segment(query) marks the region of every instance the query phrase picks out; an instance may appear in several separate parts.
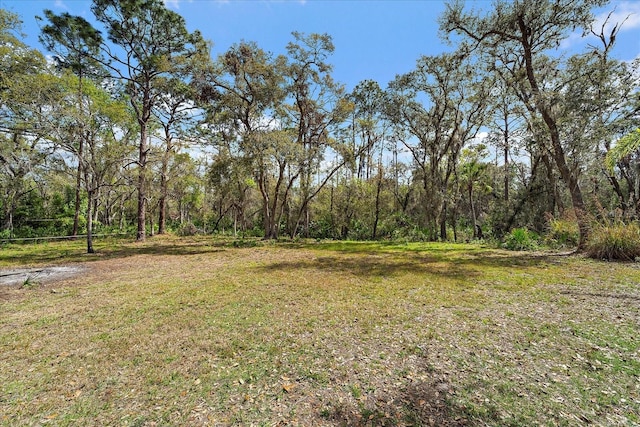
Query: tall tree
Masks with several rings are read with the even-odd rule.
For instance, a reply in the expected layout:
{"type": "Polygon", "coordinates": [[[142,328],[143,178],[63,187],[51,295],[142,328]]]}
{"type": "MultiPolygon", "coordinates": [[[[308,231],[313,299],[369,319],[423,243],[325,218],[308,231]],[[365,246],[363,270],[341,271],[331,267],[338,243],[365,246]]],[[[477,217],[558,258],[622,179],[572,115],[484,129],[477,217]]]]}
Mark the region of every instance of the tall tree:
{"type": "Polygon", "coordinates": [[[471,225],[473,229],[473,238],[483,238],[482,228],[478,221],[479,212],[478,205],[476,201],[478,191],[483,192],[491,191],[491,187],[489,186],[486,171],[488,164],[483,162],[483,159],[487,157],[487,147],[483,144],[478,144],[462,150],[461,157],[461,164],[459,172],[457,175],[464,190],[465,195],[468,200],[471,217],[471,225]]]}
{"type": "Polygon", "coordinates": [[[562,137],[560,117],[556,107],[560,93],[554,91],[555,87],[545,84],[559,69],[559,60],[551,60],[547,54],[558,47],[561,41],[577,28],[588,29],[593,19],[591,9],[606,4],[606,0],[580,0],[568,2],[541,0],[517,0],[513,1],[499,0],[493,6],[492,11],[482,15],[476,12],[466,12],[462,1],[450,3],[441,19],[441,29],[448,34],[455,33],[462,37],[464,46],[471,51],[482,52],[494,66],[512,68],[519,78],[515,82],[522,100],[532,112],[540,116],[549,144],[549,150],[563,180],[568,187],[580,230],[580,247],[584,246],[589,231],[584,198],[577,171],[572,169],[567,161],[566,142],[562,137]]]}
{"type": "Polygon", "coordinates": [[[29,195],[34,189],[33,185],[36,172],[47,160],[54,149],[46,140],[46,134],[40,126],[41,120],[46,114],[48,106],[54,105],[61,94],[55,78],[50,75],[46,67],[46,61],[41,53],[26,46],[21,39],[21,23],[18,16],[0,8],[0,172],[0,189],[2,196],[0,203],[3,211],[2,229],[12,234],[14,225],[14,214],[21,200],[29,195]]]}
{"type": "MultiPolygon", "coordinates": [[[[83,107],[83,85],[85,76],[94,75],[99,71],[99,64],[93,59],[99,52],[98,48],[101,36],[84,18],[64,13],[58,16],[50,10],[45,10],[44,14],[49,23],[42,28],[40,40],[48,50],[56,53],[55,60],[59,68],[71,70],[78,78],[77,82],[77,107],[80,111],[83,107]]],[[[77,149],[72,151],[77,154],[74,220],[71,235],[76,236],[78,232],[79,223],[83,168],[85,164],[82,159],[85,143],[83,137],[86,133],[83,128],[84,123],[76,123],[77,132],[72,138],[76,139],[77,149]]]]}
{"type": "MultiPolygon", "coordinates": [[[[123,84],[128,96],[140,130],[138,148],[138,173],[137,188],[138,196],[137,219],[137,240],[144,240],[146,236],[146,205],[148,174],[147,168],[150,139],[149,126],[152,119],[152,111],[161,92],[155,89],[161,79],[171,75],[175,71],[174,64],[182,62],[181,58],[190,56],[206,47],[199,32],[190,33],[186,28],[184,19],[178,14],[167,9],[162,0],[94,0],[91,9],[96,19],[106,29],[107,39],[103,38],[99,32],[91,31],[89,22],[72,17],[61,21],[57,27],[64,29],[81,22],[84,28],[77,32],[83,36],[90,35],[94,38],[85,37],[84,43],[92,47],[92,58],[106,69],[110,78],[123,84]]],[[[78,46],[70,42],[69,38],[60,38],[57,42],[65,44],[66,49],[77,52],[78,46]]],[[[55,14],[48,18],[53,19],[55,14]]]]}
{"type": "Polygon", "coordinates": [[[566,85],[566,96],[562,108],[567,121],[566,131],[572,142],[571,160],[582,160],[587,175],[592,183],[593,196],[606,207],[611,209],[618,208],[631,217],[638,217],[640,213],[639,194],[633,191],[624,192],[624,186],[618,175],[603,166],[603,161],[612,147],[612,143],[636,125],[638,108],[635,103],[638,98],[637,88],[640,81],[640,77],[636,71],[638,62],[630,63],[613,58],[613,51],[620,26],[625,24],[610,22],[612,13],[600,25],[600,28],[591,28],[591,34],[597,42],[589,45],[588,50],[583,54],[568,58],[567,74],[572,77],[566,85]],[[612,197],[602,198],[597,194],[602,176],[613,193],[612,197]],[[607,199],[618,201],[611,207],[607,199]]]}
{"type": "Polygon", "coordinates": [[[230,156],[241,164],[248,165],[262,197],[263,205],[262,210],[265,238],[277,238],[284,195],[284,190],[288,185],[286,172],[295,150],[292,150],[290,132],[279,130],[276,120],[276,110],[284,101],[286,94],[284,75],[286,60],[283,56],[274,57],[251,42],[243,42],[233,46],[216,60],[216,65],[210,76],[210,85],[206,84],[200,89],[210,102],[210,117],[209,126],[217,136],[220,161],[225,162],[230,156]]]}
{"type": "MultiPolygon", "coordinates": [[[[110,185],[108,178],[114,170],[120,169],[129,155],[131,147],[128,141],[128,121],[130,112],[123,101],[113,99],[110,93],[89,80],[82,84],[81,105],[76,104],[76,96],[71,95],[77,90],[79,76],[65,74],[59,78],[61,87],[67,91],[68,96],[62,97],[56,105],[52,105],[47,111],[46,119],[41,121],[48,130],[48,137],[65,152],[74,156],[79,164],[77,170],[81,170],[81,184],[87,195],[85,212],[87,232],[87,253],[93,253],[93,228],[100,192],[105,187],[110,185]],[[75,139],[83,140],[83,144],[76,144],[75,139]]],[[[67,156],[61,155],[63,163],[67,156]]]]}
{"type": "Polygon", "coordinates": [[[173,59],[171,75],[160,78],[155,89],[159,94],[157,102],[153,109],[153,115],[160,124],[164,145],[163,153],[161,157],[159,198],[158,203],[158,234],[164,234],[166,229],[168,193],[170,176],[169,172],[170,164],[184,147],[194,143],[196,139],[191,135],[198,135],[197,129],[203,121],[203,106],[199,95],[197,82],[201,81],[207,74],[212,65],[211,55],[209,43],[199,37],[195,37],[195,48],[193,54],[177,56],[173,59]]]}
{"type": "Polygon", "coordinates": [[[381,197],[384,180],[383,153],[385,149],[386,138],[390,133],[390,125],[384,114],[384,93],[376,81],[364,80],[357,85],[348,97],[354,105],[351,117],[351,125],[347,132],[351,132],[351,137],[353,141],[353,152],[359,154],[354,160],[352,175],[358,180],[365,179],[369,185],[375,171],[375,184],[371,238],[376,240],[378,233],[378,226],[381,221],[382,209],[381,197]]]}
{"type": "Polygon", "coordinates": [[[298,198],[292,206],[289,218],[289,234],[293,238],[302,226],[307,233],[309,226],[309,204],[331,179],[349,160],[359,156],[350,144],[334,138],[335,133],[344,123],[354,106],[345,93],[344,86],[334,81],[331,74],[332,66],[327,61],[334,50],[332,39],[328,34],[305,34],[294,32],[294,41],[288,44],[287,49],[289,60],[287,77],[290,103],[284,106],[281,119],[284,127],[292,130],[299,155],[296,166],[296,174],[299,178],[298,198]],[[322,163],[326,156],[333,156],[333,162],[324,168],[322,163]]]}
{"type": "Polygon", "coordinates": [[[389,92],[390,102],[387,110],[391,120],[395,124],[396,136],[411,153],[414,164],[423,183],[423,192],[425,199],[423,209],[431,239],[446,240],[446,224],[450,202],[449,198],[451,179],[456,169],[461,151],[465,144],[475,137],[484,119],[490,86],[483,76],[472,72],[473,64],[457,51],[452,54],[442,54],[438,56],[420,58],[415,70],[405,75],[399,76],[390,84],[389,92]]]}
{"type": "Polygon", "coordinates": [[[358,83],[349,96],[350,101],[354,104],[350,129],[354,146],[352,151],[361,153],[355,160],[355,173],[358,178],[368,180],[379,162],[374,157],[374,153],[382,151],[385,135],[388,131],[389,124],[383,113],[384,107],[384,93],[376,81],[366,80],[358,83]]]}

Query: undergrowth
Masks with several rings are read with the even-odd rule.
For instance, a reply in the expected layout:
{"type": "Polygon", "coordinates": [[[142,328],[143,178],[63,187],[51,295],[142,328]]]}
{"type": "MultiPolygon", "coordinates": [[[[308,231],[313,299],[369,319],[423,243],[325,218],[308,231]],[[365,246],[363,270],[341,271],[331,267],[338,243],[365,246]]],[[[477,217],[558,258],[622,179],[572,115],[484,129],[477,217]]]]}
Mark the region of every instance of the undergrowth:
{"type": "Polygon", "coordinates": [[[640,227],[637,222],[625,223],[619,221],[614,223],[598,224],[593,227],[590,233],[586,248],[586,252],[589,257],[597,259],[612,260],[632,261],[640,256],[640,227]]]}
{"type": "Polygon", "coordinates": [[[536,233],[531,231],[526,228],[515,228],[508,234],[504,238],[503,248],[515,251],[529,251],[538,249],[539,245],[538,243],[539,237],[536,233]]]}

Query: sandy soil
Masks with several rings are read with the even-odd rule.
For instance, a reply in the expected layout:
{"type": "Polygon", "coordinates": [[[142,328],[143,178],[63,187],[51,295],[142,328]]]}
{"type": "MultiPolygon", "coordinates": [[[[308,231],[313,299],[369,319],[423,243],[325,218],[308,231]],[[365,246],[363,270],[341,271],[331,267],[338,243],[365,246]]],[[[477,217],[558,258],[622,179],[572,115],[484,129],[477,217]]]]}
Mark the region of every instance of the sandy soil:
{"type": "Polygon", "coordinates": [[[22,285],[27,282],[43,284],[62,280],[74,277],[84,271],[87,267],[74,265],[75,266],[60,266],[44,267],[26,268],[0,269],[0,285],[10,285],[8,286],[22,285]]]}

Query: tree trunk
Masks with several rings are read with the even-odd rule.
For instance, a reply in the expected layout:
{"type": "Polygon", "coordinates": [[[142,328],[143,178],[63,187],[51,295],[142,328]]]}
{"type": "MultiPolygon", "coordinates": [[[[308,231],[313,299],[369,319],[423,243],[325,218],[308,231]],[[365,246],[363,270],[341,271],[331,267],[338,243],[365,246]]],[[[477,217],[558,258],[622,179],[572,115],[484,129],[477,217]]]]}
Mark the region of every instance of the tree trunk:
{"type": "MultiPolygon", "coordinates": [[[[158,226],[158,234],[166,234],[166,197],[162,194],[159,200],[158,226]]],[[[162,182],[161,185],[162,187],[162,182]]]]}
{"type": "Polygon", "coordinates": [[[78,165],[76,173],[75,203],[74,208],[74,216],[72,232],[72,236],[77,236],[79,229],[79,222],[81,203],[82,172],[83,138],[80,138],[79,148],[78,153],[78,165]]]}
{"type": "Polygon", "coordinates": [[[94,204],[93,208],[94,222],[95,223],[99,221],[99,214],[100,216],[99,209],[100,204],[99,202],[100,196],[100,192],[98,189],[94,194],[94,204]]]}
{"type": "Polygon", "coordinates": [[[234,209],[233,220],[233,234],[234,238],[237,237],[237,224],[238,210],[236,209],[234,209]]]}
{"type": "Polygon", "coordinates": [[[304,236],[305,238],[309,238],[310,218],[310,212],[308,208],[305,211],[305,215],[304,232],[304,236]]]}
{"type": "Polygon", "coordinates": [[[168,138],[166,143],[167,145],[162,161],[160,176],[160,194],[158,207],[159,211],[158,222],[158,234],[165,234],[166,230],[166,203],[168,191],[168,183],[167,174],[169,158],[171,147],[170,139],[168,138]]]}
{"type": "Polygon", "coordinates": [[[274,213],[271,208],[270,197],[269,193],[268,182],[265,176],[264,170],[261,169],[256,178],[263,202],[262,210],[263,212],[263,216],[264,240],[277,239],[276,231],[274,225],[275,221],[273,215],[274,213]]]}
{"type": "Polygon", "coordinates": [[[473,198],[473,182],[471,181],[468,186],[468,194],[471,212],[472,214],[473,238],[476,239],[479,237],[477,232],[478,228],[477,223],[477,218],[475,206],[473,198]]]}
{"type": "Polygon", "coordinates": [[[87,221],[87,253],[91,254],[95,252],[93,246],[93,234],[92,236],[93,228],[93,204],[94,192],[92,188],[87,190],[88,195],[87,199],[87,213],[86,217],[87,221]]]}
{"type": "Polygon", "coordinates": [[[446,199],[443,202],[441,213],[440,224],[440,238],[443,242],[447,240],[446,220],[447,218],[448,211],[448,207],[446,199]]]}
{"type": "Polygon", "coordinates": [[[375,209],[375,213],[372,234],[372,238],[374,241],[377,237],[377,231],[380,214],[380,196],[382,185],[382,168],[379,163],[377,186],[376,190],[375,209]]]}
{"type": "Polygon", "coordinates": [[[578,178],[576,174],[572,173],[566,161],[566,157],[561,143],[560,136],[556,121],[541,93],[534,71],[532,53],[531,47],[527,38],[529,32],[522,16],[518,16],[518,23],[522,37],[521,42],[524,49],[524,59],[527,78],[532,90],[534,97],[536,109],[540,112],[544,122],[548,129],[552,145],[551,153],[563,180],[567,185],[571,196],[572,204],[577,219],[580,236],[578,246],[579,251],[583,250],[589,235],[589,223],[588,225],[584,201],[578,178]]]}
{"type": "Polygon", "coordinates": [[[151,237],[155,236],[154,235],[154,228],[153,217],[154,211],[153,207],[149,208],[148,206],[147,209],[149,212],[149,216],[148,214],[149,220],[149,229],[148,227],[149,233],[147,234],[151,237]]]}
{"type": "Polygon", "coordinates": [[[509,140],[508,117],[505,111],[505,120],[504,143],[504,171],[505,175],[504,178],[504,201],[508,203],[509,199],[509,140]]]}
{"type": "Polygon", "coordinates": [[[125,216],[126,208],[125,203],[127,198],[129,198],[124,194],[122,194],[120,198],[119,215],[119,230],[121,233],[124,229],[126,224],[126,214],[125,216]]]}
{"type": "Polygon", "coordinates": [[[330,208],[329,212],[330,220],[330,224],[331,236],[335,235],[336,230],[335,229],[334,208],[334,191],[335,185],[332,185],[330,189],[330,208]]]}
{"type": "Polygon", "coordinates": [[[13,214],[14,208],[11,203],[10,203],[7,210],[6,211],[4,217],[4,223],[3,230],[7,230],[9,233],[9,238],[13,238],[13,214]]]}
{"type": "MultiPolygon", "coordinates": [[[[79,227],[79,221],[81,202],[81,191],[83,167],[83,157],[84,135],[81,131],[80,135],[78,151],[78,165],[76,175],[75,201],[74,212],[74,219],[72,232],[72,236],[77,236],[79,227]]],[[[78,100],[78,105],[79,109],[82,109],[82,102],[83,98],[82,89],[83,78],[82,67],[80,67],[78,77],[78,90],[77,94],[78,100]]]]}
{"type": "Polygon", "coordinates": [[[141,130],[141,134],[139,146],[139,157],[138,194],[137,217],[137,233],[136,240],[140,242],[145,241],[146,237],[146,175],[147,151],[147,128],[146,123],[140,121],[141,130]]]}
{"type": "Polygon", "coordinates": [[[542,154],[542,160],[545,166],[546,172],[546,177],[548,190],[547,191],[548,195],[546,200],[547,206],[546,210],[551,214],[555,214],[556,210],[561,213],[564,212],[564,208],[558,185],[557,179],[554,175],[554,171],[551,159],[547,154],[542,154]]]}

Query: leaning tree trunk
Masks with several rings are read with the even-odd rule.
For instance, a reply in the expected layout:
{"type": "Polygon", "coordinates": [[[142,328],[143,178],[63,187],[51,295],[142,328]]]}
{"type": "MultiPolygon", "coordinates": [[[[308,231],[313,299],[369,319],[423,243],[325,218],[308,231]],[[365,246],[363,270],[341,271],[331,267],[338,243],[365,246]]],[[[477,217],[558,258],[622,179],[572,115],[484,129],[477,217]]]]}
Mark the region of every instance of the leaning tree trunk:
{"type": "Polygon", "coordinates": [[[471,211],[472,216],[473,234],[473,238],[476,239],[479,237],[478,234],[477,229],[478,231],[477,222],[477,217],[475,205],[473,198],[473,183],[472,178],[470,178],[470,182],[468,185],[468,191],[469,203],[471,211]]]}
{"type": "Polygon", "coordinates": [[[374,220],[372,234],[372,239],[376,241],[377,235],[377,230],[380,217],[381,207],[381,201],[382,175],[382,168],[379,162],[378,172],[378,176],[376,192],[375,203],[375,207],[374,220]]]}
{"type": "Polygon", "coordinates": [[[586,214],[584,201],[577,174],[572,173],[567,163],[559,132],[556,121],[540,90],[534,71],[532,50],[527,37],[529,29],[527,27],[522,16],[518,16],[518,23],[522,36],[521,41],[524,52],[524,56],[526,75],[533,94],[536,109],[539,111],[548,130],[552,145],[551,153],[562,178],[568,187],[571,197],[572,205],[576,215],[580,237],[579,235],[578,251],[584,250],[589,234],[589,227],[586,214]]]}
{"type": "Polygon", "coordinates": [[[579,231],[579,237],[578,250],[580,251],[584,249],[589,236],[590,227],[589,226],[582,192],[577,175],[572,173],[566,161],[566,157],[560,141],[559,133],[555,122],[551,116],[546,111],[542,115],[550,131],[553,150],[552,155],[563,180],[567,185],[570,193],[573,208],[577,219],[579,231]]]}

